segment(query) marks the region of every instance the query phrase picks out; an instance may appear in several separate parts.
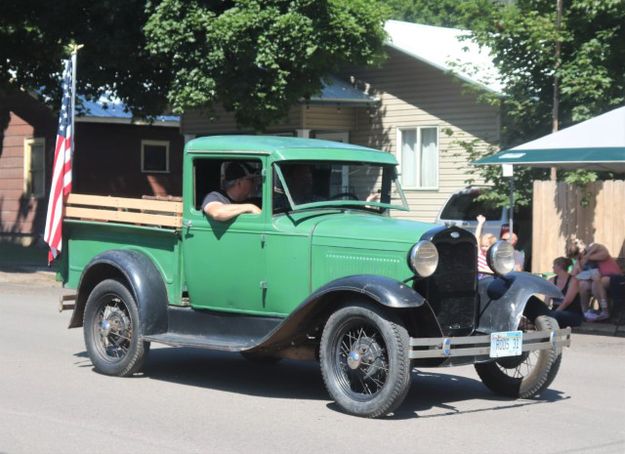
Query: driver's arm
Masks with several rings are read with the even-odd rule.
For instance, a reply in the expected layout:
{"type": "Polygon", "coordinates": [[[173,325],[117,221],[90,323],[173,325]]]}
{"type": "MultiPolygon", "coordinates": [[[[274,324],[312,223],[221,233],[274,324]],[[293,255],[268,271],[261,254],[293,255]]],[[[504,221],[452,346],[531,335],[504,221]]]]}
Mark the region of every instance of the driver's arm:
{"type": "Polygon", "coordinates": [[[221,222],[230,220],[241,214],[247,213],[254,214],[261,214],[261,209],[255,205],[250,203],[236,204],[226,204],[216,201],[206,204],[203,210],[207,216],[217,221],[221,221],[221,222]]]}

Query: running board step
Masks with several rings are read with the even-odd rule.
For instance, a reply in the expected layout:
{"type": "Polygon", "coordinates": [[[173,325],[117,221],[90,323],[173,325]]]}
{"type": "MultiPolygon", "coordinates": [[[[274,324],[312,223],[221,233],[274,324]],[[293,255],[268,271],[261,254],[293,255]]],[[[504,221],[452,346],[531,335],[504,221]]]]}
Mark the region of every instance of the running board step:
{"type": "Polygon", "coordinates": [[[164,333],[145,335],[143,340],[179,347],[188,347],[227,351],[239,351],[248,349],[257,345],[277,326],[282,322],[283,318],[253,316],[195,309],[188,307],[169,306],[168,311],[168,331],[164,333]]]}

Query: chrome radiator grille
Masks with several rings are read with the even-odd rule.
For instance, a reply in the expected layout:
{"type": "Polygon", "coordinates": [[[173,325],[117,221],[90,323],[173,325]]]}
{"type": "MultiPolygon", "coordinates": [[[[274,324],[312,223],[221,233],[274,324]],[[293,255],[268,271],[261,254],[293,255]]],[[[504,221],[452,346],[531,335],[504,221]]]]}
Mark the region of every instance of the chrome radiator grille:
{"type": "Polygon", "coordinates": [[[470,232],[457,228],[439,228],[429,232],[421,239],[428,239],[436,245],[439,253],[439,264],[435,273],[429,278],[415,282],[415,288],[427,299],[435,313],[445,336],[467,335],[473,330],[477,316],[478,307],[476,274],[477,270],[477,250],[475,238],[470,232]]]}

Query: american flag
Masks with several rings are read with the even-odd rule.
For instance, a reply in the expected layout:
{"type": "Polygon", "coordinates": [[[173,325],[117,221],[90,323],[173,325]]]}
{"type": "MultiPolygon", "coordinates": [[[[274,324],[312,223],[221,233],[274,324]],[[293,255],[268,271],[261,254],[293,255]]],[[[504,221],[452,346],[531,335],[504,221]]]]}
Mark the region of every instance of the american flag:
{"type": "Polygon", "coordinates": [[[51,247],[48,256],[49,262],[55,259],[62,249],[62,222],[64,207],[64,200],[71,191],[72,183],[72,157],[73,133],[72,129],[73,123],[72,94],[72,59],[68,59],[64,62],[64,68],[62,81],[63,93],[55,150],[53,170],[44,237],[45,242],[51,247]]]}

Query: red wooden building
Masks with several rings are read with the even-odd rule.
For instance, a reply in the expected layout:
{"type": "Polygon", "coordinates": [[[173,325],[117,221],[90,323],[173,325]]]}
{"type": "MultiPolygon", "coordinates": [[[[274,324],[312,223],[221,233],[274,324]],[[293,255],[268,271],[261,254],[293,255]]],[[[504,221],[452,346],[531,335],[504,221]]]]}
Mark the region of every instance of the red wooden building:
{"type": "MultiPolygon", "coordinates": [[[[75,192],[94,194],[110,194],[130,197],[180,195],[184,139],[180,132],[178,117],[168,116],[157,117],[152,123],[135,121],[120,103],[101,101],[95,102],[83,102],[75,122],[74,187],[75,192]]],[[[51,177],[53,156],[58,118],[50,109],[26,93],[18,92],[0,97],[0,239],[30,243],[43,235],[51,177]]]]}

